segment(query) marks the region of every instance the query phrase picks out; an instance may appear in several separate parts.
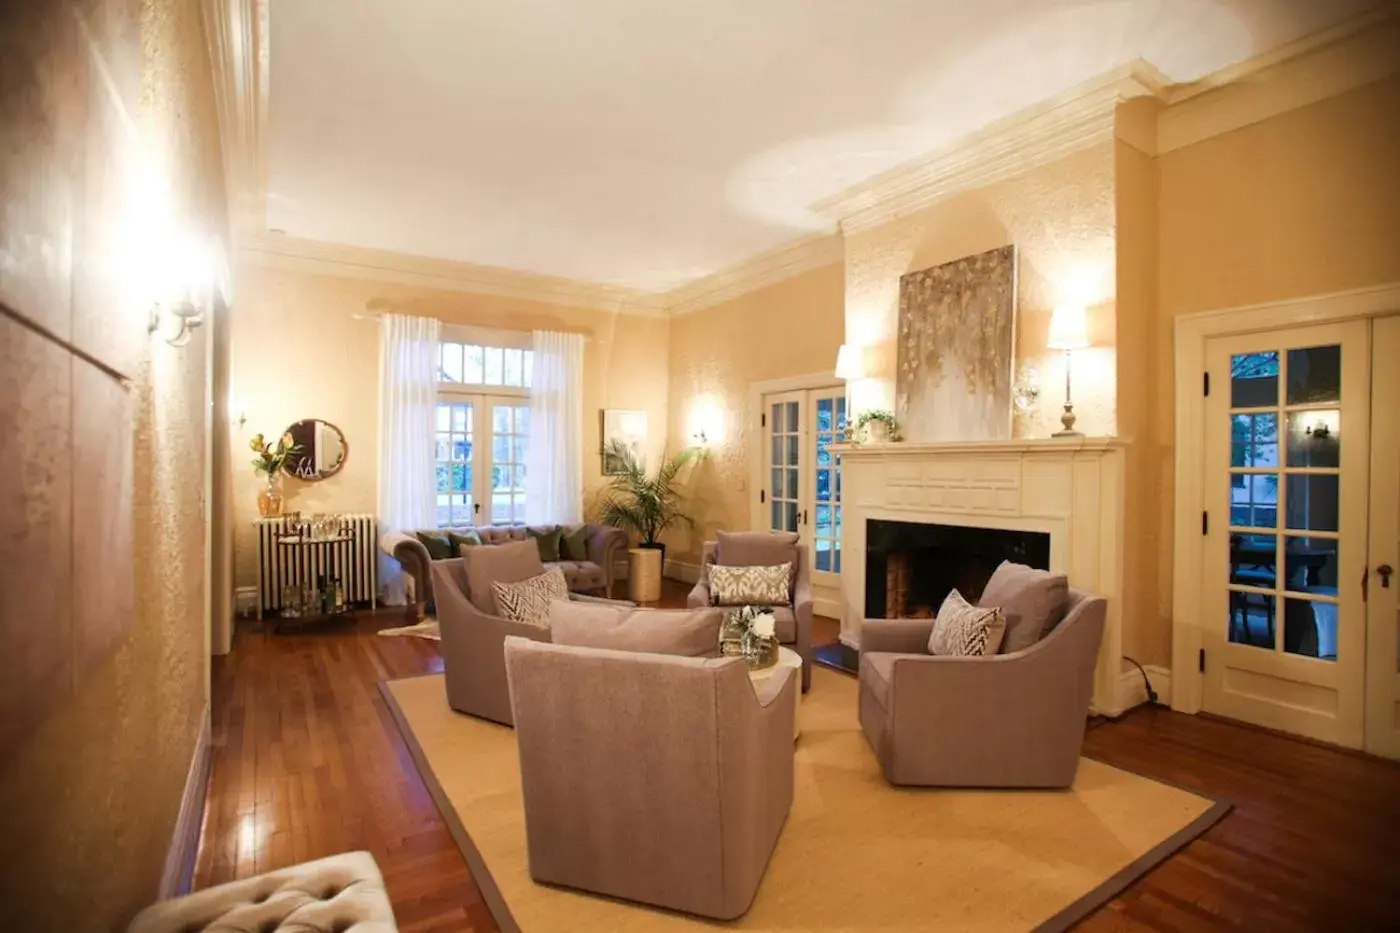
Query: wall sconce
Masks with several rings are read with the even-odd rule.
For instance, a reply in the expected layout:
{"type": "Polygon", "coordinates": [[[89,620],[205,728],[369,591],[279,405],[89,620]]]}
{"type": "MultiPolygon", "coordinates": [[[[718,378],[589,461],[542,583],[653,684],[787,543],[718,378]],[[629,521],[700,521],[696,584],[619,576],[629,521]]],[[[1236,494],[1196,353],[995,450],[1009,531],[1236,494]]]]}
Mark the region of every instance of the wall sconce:
{"type": "Polygon", "coordinates": [[[1024,365],[1020,370],[1018,378],[1012,389],[1013,403],[1017,411],[1027,414],[1033,410],[1040,395],[1039,376],[1035,369],[1024,365]]]}
{"type": "Polygon", "coordinates": [[[153,262],[157,283],[149,314],[148,333],[158,334],[171,346],[182,347],[190,342],[194,332],[214,310],[216,295],[227,299],[227,267],[221,244],[217,237],[201,238],[188,236],[174,239],[153,262]]]}
{"type": "Polygon", "coordinates": [[[687,421],[689,429],[689,437],[696,446],[707,447],[713,443],[722,442],[724,435],[724,410],[718,398],[711,394],[705,394],[696,398],[691,405],[687,421]]]}
{"type": "Polygon", "coordinates": [[[840,346],[834,372],[835,377],[847,381],[851,381],[865,378],[863,348],[850,344],[844,344],[840,346]]]}
{"type": "Polygon", "coordinates": [[[1055,433],[1054,437],[1080,436],[1081,432],[1074,430],[1075,418],[1071,393],[1071,375],[1072,351],[1090,347],[1088,335],[1085,307],[1077,305],[1057,307],[1053,312],[1047,344],[1048,348],[1065,351],[1066,392],[1064,410],[1061,419],[1063,430],[1055,433]]]}

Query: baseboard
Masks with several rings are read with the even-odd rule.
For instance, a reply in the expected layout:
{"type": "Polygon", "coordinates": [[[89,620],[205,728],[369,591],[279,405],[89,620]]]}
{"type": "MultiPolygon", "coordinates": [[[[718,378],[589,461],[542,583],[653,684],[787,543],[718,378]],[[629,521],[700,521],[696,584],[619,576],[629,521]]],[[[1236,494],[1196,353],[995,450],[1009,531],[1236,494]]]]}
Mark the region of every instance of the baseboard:
{"type": "Polygon", "coordinates": [[[158,897],[163,900],[188,894],[191,889],[203,822],[206,794],[211,762],[211,726],[210,709],[206,705],[182,798],[180,809],[161,880],[158,897]]]}
{"type": "Polygon", "coordinates": [[[670,579],[693,585],[699,581],[701,565],[669,559],[665,562],[664,576],[670,579]]]}
{"type": "Polygon", "coordinates": [[[258,587],[236,587],[234,594],[234,610],[237,615],[247,617],[255,615],[257,611],[258,601],[258,587]]]}
{"type": "Polygon", "coordinates": [[[813,611],[815,615],[840,620],[841,616],[841,603],[839,599],[826,598],[822,597],[814,597],[813,602],[813,611]]]}
{"type": "MultiPolygon", "coordinates": [[[[1130,663],[1125,662],[1124,669],[1120,672],[1118,684],[1119,709],[1124,712],[1148,702],[1146,687],[1143,681],[1143,673],[1130,663]]],[[[1144,669],[1157,695],[1157,701],[1159,705],[1169,706],[1171,697],[1171,678],[1170,669],[1154,665],[1144,665],[1144,669]]]]}

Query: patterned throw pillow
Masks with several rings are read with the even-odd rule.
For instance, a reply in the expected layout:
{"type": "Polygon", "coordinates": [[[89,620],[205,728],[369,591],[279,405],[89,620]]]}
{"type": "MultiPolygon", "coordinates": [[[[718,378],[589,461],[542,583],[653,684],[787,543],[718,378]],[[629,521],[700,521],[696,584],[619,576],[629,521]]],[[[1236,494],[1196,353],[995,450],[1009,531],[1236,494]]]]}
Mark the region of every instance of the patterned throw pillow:
{"type": "Polygon", "coordinates": [[[548,628],[550,612],[550,603],[554,600],[568,600],[568,592],[566,580],[561,570],[554,568],[542,574],[514,583],[491,582],[498,615],[510,621],[548,628]]]}
{"type": "Polygon", "coordinates": [[[980,656],[996,654],[1005,631],[1005,620],[999,608],[977,608],[968,603],[955,588],[943,602],[935,621],[928,645],[929,654],[945,656],[980,656]]]}
{"type": "Polygon", "coordinates": [[[792,568],[791,562],[769,566],[733,566],[709,565],[708,578],[712,605],[723,606],[740,606],[745,605],[766,606],[789,605],[789,584],[792,568]]]}

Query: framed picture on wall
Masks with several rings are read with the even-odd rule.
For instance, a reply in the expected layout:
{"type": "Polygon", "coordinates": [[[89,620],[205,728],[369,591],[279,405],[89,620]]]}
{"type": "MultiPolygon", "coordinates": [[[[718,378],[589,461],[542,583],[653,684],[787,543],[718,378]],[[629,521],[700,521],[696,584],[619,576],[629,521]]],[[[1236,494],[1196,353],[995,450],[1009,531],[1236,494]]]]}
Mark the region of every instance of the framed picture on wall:
{"type": "Polygon", "coordinates": [[[609,452],[615,442],[620,443],[631,452],[639,465],[644,469],[648,426],[647,412],[640,410],[607,409],[602,412],[602,474],[607,475],[617,475],[622,472],[621,461],[609,452]]]}

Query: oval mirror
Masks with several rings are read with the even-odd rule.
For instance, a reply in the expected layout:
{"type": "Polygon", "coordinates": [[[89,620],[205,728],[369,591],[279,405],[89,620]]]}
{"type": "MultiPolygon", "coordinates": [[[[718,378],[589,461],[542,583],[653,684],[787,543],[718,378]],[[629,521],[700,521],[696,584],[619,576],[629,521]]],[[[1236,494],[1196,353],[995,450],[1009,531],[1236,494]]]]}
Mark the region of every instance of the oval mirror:
{"type": "Polygon", "coordinates": [[[328,478],[338,472],[344,464],[349,449],[341,430],[329,422],[318,419],[304,419],[291,425],[287,430],[296,446],[285,462],[283,468],[288,474],[308,482],[313,482],[328,478]]]}

